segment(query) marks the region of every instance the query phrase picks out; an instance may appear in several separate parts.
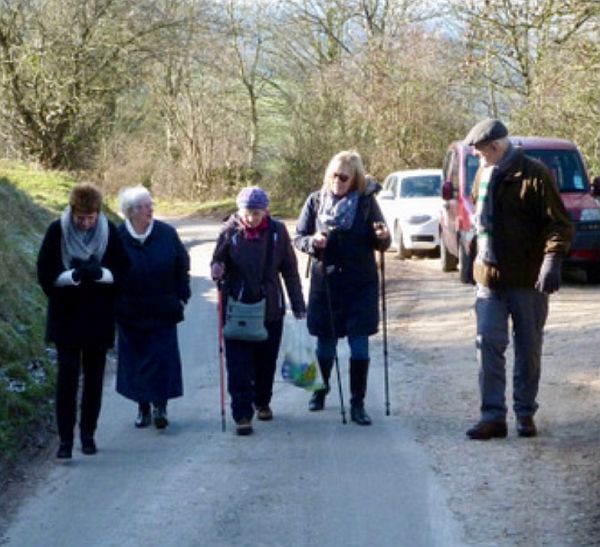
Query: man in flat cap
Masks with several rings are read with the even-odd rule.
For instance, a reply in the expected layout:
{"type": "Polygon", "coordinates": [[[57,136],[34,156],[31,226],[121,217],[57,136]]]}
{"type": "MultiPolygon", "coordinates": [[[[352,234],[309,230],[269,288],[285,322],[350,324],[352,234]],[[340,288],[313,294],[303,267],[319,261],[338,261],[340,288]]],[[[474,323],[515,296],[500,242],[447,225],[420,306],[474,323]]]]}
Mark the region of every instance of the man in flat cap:
{"type": "Polygon", "coordinates": [[[509,317],[512,321],[514,351],[513,406],[517,422],[517,434],[522,437],[534,437],[538,432],[533,418],[538,406],[536,400],[540,377],[543,330],[548,310],[548,295],[559,289],[562,259],[568,253],[573,230],[556,186],[549,171],[542,163],[527,156],[509,141],[507,127],[498,119],[485,119],[476,124],[467,135],[464,144],[473,145],[481,161],[473,186],[474,219],[477,233],[474,277],[477,283],[476,313],[477,319],[477,351],[480,368],[479,379],[481,399],[481,420],[466,432],[469,438],[479,440],[507,437],[505,392],[506,386],[505,353],[509,340],[509,317]]]}

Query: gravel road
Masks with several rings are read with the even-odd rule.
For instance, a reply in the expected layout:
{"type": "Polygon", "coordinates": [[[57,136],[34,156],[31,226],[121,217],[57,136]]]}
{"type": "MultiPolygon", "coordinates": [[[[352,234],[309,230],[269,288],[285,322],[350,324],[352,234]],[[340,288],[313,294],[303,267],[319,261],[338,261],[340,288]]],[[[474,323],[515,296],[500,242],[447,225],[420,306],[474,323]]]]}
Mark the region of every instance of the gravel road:
{"type": "MultiPolygon", "coordinates": [[[[563,286],[550,300],[550,314],[546,325],[537,421],[540,435],[532,440],[516,436],[514,416],[509,415],[509,438],[485,442],[469,441],[464,432],[478,417],[477,365],[475,347],[474,287],[460,284],[456,273],[442,273],[439,261],[435,259],[402,261],[387,259],[388,289],[391,313],[390,328],[398,389],[399,418],[414,431],[417,439],[425,448],[443,485],[450,494],[449,507],[463,525],[463,540],[472,545],[489,546],[600,546],[600,363],[598,345],[600,322],[600,287],[585,285],[576,272],[567,272],[563,286]]],[[[508,379],[512,369],[512,344],[507,351],[508,379]]],[[[507,401],[513,398],[509,390],[507,401]]]]}

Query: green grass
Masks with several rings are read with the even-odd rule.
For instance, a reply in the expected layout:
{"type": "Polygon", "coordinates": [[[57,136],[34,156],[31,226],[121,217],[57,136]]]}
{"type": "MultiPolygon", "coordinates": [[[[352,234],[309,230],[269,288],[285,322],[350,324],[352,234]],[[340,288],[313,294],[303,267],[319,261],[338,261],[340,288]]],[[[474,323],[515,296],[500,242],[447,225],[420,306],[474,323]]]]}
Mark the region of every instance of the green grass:
{"type": "Polygon", "coordinates": [[[68,194],[75,181],[73,177],[60,172],[37,169],[28,164],[4,160],[0,160],[0,177],[10,183],[14,188],[22,191],[34,204],[55,216],[61,213],[68,201],[68,194]]]}
{"type": "Polygon", "coordinates": [[[10,461],[24,448],[41,423],[45,422],[51,408],[54,380],[53,367],[45,357],[44,339],[46,300],[37,282],[35,268],[36,257],[43,234],[48,224],[64,206],[73,180],[63,175],[35,170],[20,164],[4,162],[0,163],[0,253],[2,265],[0,269],[0,453],[5,461],[10,461]],[[42,374],[32,374],[43,370],[42,374]]]}

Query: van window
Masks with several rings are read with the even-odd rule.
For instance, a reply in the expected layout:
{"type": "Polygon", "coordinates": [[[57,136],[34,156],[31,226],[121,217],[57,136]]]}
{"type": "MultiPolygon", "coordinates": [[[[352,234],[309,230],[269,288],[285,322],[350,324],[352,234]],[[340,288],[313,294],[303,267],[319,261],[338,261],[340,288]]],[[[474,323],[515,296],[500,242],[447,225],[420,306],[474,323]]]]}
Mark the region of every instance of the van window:
{"type": "Polygon", "coordinates": [[[558,186],[561,192],[588,192],[589,188],[584,169],[579,154],[573,150],[535,150],[526,150],[526,154],[541,161],[546,164],[558,186]]]}
{"type": "Polygon", "coordinates": [[[447,167],[450,171],[446,173],[445,180],[449,180],[452,182],[453,190],[454,195],[458,195],[459,183],[459,174],[458,163],[457,159],[458,155],[456,153],[450,152],[447,158],[447,167]]]}
{"type": "Polygon", "coordinates": [[[472,189],[475,176],[477,171],[479,167],[479,156],[468,154],[466,156],[466,182],[465,195],[470,197],[472,189]]]}

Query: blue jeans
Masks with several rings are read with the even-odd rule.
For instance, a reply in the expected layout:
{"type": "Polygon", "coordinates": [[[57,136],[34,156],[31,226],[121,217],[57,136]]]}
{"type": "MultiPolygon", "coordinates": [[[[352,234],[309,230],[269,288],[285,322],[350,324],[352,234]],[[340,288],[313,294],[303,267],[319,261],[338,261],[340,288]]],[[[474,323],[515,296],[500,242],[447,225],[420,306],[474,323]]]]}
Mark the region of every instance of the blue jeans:
{"type": "Polygon", "coordinates": [[[514,350],[513,385],[513,410],[518,417],[533,416],[538,407],[536,400],[540,380],[543,331],[548,311],[548,296],[533,289],[521,288],[493,290],[478,285],[476,304],[477,326],[477,354],[480,367],[479,376],[479,384],[481,396],[481,420],[486,421],[494,421],[505,420],[507,411],[505,399],[506,379],[506,365],[505,352],[509,342],[509,317],[512,321],[512,331],[514,350]]]}
{"type": "MultiPolygon", "coordinates": [[[[362,360],[369,359],[369,341],[367,335],[359,335],[355,336],[348,336],[347,338],[350,351],[350,358],[353,359],[362,360]]],[[[318,337],[316,350],[317,356],[320,360],[325,360],[332,359],[335,357],[338,339],[334,337],[318,337]]]]}

